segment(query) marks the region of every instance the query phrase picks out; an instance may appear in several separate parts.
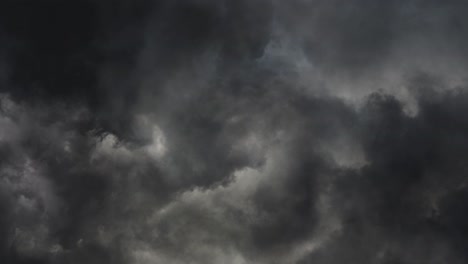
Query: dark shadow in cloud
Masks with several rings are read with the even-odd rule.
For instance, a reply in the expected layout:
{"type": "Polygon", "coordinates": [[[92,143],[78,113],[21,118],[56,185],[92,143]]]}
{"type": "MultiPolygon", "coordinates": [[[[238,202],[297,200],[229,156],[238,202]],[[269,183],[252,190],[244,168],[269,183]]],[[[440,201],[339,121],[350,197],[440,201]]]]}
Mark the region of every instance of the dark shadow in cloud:
{"type": "Polygon", "coordinates": [[[336,183],[336,202],[343,212],[343,232],[329,245],[319,250],[303,263],[341,263],[346,260],[351,263],[395,263],[413,263],[417,261],[432,263],[448,259],[456,263],[464,263],[467,257],[465,246],[463,203],[466,199],[464,193],[466,189],[464,175],[466,171],[464,159],[468,144],[464,136],[468,131],[463,113],[466,107],[467,94],[463,89],[450,92],[433,93],[431,97],[419,98],[419,115],[411,118],[403,113],[401,104],[390,96],[377,94],[370,97],[367,105],[360,113],[361,121],[362,141],[369,164],[358,171],[348,172],[344,171],[336,183]]]}

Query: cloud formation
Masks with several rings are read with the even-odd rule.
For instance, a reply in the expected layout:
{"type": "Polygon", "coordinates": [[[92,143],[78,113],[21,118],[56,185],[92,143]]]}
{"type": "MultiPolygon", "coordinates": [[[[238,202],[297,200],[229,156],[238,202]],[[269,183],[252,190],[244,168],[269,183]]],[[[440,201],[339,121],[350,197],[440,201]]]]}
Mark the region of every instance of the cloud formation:
{"type": "Polygon", "coordinates": [[[186,263],[264,264],[419,263],[466,263],[468,259],[468,190],[466,174],[468,91],[466,53],[468,21],[465,15],[468,5],[458,0],[443,1],[297,0],[214,1],[207,0],[149,1],[38,1],[22,0],[0,3],[0,211],[0,260],[4,263],[71,263],[173,264],[186,263]]]}

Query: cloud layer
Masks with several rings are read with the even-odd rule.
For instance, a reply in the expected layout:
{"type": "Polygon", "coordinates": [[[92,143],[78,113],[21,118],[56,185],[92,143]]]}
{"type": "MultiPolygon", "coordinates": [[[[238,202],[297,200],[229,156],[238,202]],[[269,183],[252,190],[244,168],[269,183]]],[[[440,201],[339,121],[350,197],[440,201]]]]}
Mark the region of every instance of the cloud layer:
{"type": "Polygon", "coordinates": [[[316,264],[367,263],[371,264],[460,263],[468,262],[468,189],[466,160],[468,151],[468,94],[467,83],[468,5],[463,1],[398,1],[273,0],[237,1],[190,0],[166,1],[38,1],[23,0],[0,3],[0,211],[0,259],[5,263],[28,263],[231,264],[316,264]]]}

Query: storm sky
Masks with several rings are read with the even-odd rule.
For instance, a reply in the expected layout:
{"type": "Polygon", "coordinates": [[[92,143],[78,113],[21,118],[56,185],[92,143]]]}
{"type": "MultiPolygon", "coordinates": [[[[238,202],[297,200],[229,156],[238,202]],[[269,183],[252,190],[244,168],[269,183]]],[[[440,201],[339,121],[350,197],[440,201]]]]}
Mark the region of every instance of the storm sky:
{"type": "Polygon", "coordinates": [[[468,262],[468,2],[460,0],[124,0],[6,0],[0,2],[0,264],[376,264],[462,264],[468,262]]]}

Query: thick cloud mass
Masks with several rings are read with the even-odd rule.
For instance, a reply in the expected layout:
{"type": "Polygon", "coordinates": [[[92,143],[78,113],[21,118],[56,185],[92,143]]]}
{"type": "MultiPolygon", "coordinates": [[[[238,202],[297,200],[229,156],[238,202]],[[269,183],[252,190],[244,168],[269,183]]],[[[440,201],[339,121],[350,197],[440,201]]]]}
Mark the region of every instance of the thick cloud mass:
{"type": "Polygon", "coordinates": [[[365,264],[468,263],[468,60],[468,4],[464,1],[288,0],[175,0],[167,1],[83,0],[14,0],[0,2],[0,263],[72,264],[76,263],[169,264],[365,264]]]}

